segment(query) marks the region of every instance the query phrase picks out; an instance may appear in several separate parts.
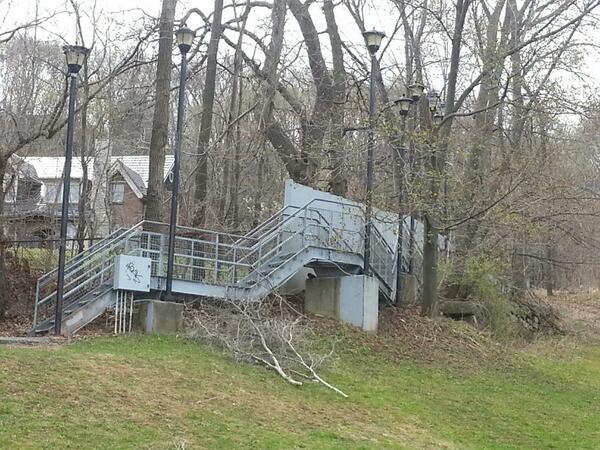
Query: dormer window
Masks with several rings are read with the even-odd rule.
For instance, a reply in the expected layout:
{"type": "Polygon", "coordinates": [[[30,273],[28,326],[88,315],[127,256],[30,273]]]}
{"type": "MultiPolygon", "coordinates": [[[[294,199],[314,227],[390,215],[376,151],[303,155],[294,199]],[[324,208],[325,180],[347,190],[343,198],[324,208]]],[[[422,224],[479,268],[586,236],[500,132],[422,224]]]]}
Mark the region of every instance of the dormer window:
{"type": "Polygon", "coordinates": [[[124,182],[112,182],[111,185],[111,200],[113,204],[121,204],[124,202],[125,184],[124,182]]]}

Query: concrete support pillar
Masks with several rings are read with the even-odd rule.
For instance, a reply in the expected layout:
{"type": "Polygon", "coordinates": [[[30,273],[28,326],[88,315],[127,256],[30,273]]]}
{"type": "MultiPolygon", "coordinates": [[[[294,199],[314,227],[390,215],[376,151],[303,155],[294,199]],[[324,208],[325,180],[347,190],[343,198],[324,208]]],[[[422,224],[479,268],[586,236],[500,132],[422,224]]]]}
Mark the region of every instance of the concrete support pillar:
{"type": "Polygon", "coordinates": [[[305,312],[331,317],[340,321],[360,328],[366,331],[377,331],[378,319],[378,298],[379,284],[376,278],[362,275],[326,278],[315,278],[307,280],[305,295],[305,312]]]}
{"type": "Polygon", "coordinates": [[[136,322],[138,328],[149,334],[165,334],[174,333],[183,329],[183,304],[150,299],[148,300],[140,300],[138,314],[136,322]]]}

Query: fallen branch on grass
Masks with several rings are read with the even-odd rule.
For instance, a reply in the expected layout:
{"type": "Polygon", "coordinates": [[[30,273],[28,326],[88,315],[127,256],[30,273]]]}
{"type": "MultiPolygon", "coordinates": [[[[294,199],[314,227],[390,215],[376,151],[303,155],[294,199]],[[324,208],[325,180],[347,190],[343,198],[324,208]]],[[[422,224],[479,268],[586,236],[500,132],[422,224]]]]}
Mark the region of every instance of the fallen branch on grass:
{"type": "Polygon", "coordinates": [[[240,300],[235,301],[225,300],[209,303],[203,302],[196,312],[192,336],[216,345],[230,353],[236,360],[261,364],[275,372],[287,382],[295,386],[304,385],[298,378],[316,382],[347,398],[347,394],[321,377],[317,371],[324,361],[332,357],[334,352],[334,345],[325,355],[313,348],[314,341],[308,320],[286,304],[282,298],[277,297],[258,301],[240,300]]]}

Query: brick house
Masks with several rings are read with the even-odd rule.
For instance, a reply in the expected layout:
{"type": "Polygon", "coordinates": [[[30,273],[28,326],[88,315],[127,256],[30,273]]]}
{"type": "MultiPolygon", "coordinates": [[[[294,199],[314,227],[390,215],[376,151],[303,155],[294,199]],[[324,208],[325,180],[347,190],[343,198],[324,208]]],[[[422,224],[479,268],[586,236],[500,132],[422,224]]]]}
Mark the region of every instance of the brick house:
{"type": "MultiPolygon", "coordinates": [[[[64,166],[64,157],[15,157],[11,162],[11,173],[5,186],[7,193],[4,204],[3,225],[7,236],[15,240],[39,240],[57,238],[60,224],[62,197],[62,174],[64,166]]],[[[149,171],[149,156],[114,156],[109,158],[104,165],[98,163],[97,158],[90,158],[86,162],[88,177],[88,194],[86,210],[86,218],[92,225],[94,237],[103,236],[120,227],[128,227],[134,225],[143,219],[149,171]]],[[[79,219],[78,207],[83,179],[84,169],[79,158],[74,158],[72,163],[68,234],[70,238],[75,236],[76,224],[79,219]]],[[[164,168],[165,184],[173,163],[173,156],[167,154],[164,168]]]]}

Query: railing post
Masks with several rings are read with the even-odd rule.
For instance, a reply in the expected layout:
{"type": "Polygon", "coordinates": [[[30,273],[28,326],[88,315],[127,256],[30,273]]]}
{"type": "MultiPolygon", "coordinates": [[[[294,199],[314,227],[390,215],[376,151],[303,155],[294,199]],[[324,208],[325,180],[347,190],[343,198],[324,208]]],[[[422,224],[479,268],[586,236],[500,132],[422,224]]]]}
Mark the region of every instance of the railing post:
{"type": "Polygon", "coordinates": [[[232,278],[231,282],[234,283],[236,282],[236,278],[237,258],[237,247],[234,246],[233,251],[233,259],[232,278]]]}
{"type": "MultiPolygon", "coordinates": [[[[159,253],[158,269],[157,272],[157,277],[161,277],[164,276],[163,259],[164,240],[164,236],[161,232],[160,236],[159,253]]],[[[149,234],[148,239],[150,239],[150,235],[149,234]]]]}
{"type": "Polygon", "coordinates": [[[219,262],[219,235],[217,232],[215,240],[215,253],[214,274],[214,278],[215,284],[218,280],[219,262]]]}
{"type": "Polygon", "coordinates": [[[301,232],[301,237],[302,239],[301,244],[301,248],[304,248],[305,244],[305,237],[307,218],[307,212],[308,208],[305,208],[304,210],[303,221],[303,226],[301,232]]]}
{"type": "Polygon", "coordinates": [[[40,289],[40,285],[39,278],[36,283],[35,306],[34,304],[33,328],[35,329],[37,322],[38,306],[40,289]]]}

